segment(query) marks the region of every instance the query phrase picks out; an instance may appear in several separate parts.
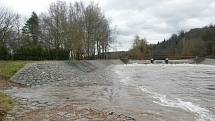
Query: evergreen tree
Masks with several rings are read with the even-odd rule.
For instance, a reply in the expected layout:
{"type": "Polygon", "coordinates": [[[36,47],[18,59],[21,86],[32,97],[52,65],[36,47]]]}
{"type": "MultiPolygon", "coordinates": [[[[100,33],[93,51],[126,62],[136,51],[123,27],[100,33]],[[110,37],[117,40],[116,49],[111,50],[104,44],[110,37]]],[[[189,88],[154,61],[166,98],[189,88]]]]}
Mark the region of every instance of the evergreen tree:
{"type": "Polygon", "coordinates": [[[41,32],[40,33],[39,19],[36,13],[34,12],[33,11],[31,16],[27,21],[24,27],[23,28],[23,36],[26,37],[30,40],[30,43],[35,45],[35,44],[37,45],[38,44],[41,32]]]}
{"type": "Polygon", "coordinates": [[[40,41],[40,37],[41,33],[40,30],[39,19],[36,13],[34,12],[32,12],[32,14],[30,18],[26,21],[25,25],[22,30],[22,49],[17,51],[21,53],[18,54],[21,55],[26,59],[26,58],[29,59],[38,60],[42,59],[42,49],[40,41]]]}

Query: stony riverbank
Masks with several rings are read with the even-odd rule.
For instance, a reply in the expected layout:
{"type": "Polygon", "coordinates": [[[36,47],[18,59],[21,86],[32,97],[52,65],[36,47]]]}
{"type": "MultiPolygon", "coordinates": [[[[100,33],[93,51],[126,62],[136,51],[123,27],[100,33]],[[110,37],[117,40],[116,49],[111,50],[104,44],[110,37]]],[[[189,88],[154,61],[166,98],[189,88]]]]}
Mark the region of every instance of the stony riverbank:
{"type": "Polygon", "coordinates": [[[75,61],[71,62],[65,61],[54,61],[40,62],[28,64],[10,79],[15,82],[28,86],[25,88],[15,88],[4,91],[17,101],[17,105],[13,110],[8,113],[6,120],[15,121],[16,120],[24,121],[28,120],[33,121],[56,120],[62,120],[60,121],[69,120],[86,121],[103,120],[109,121],[126,120],[135,120],[134,118],[125,115],[119,112],[114,112],[110,105],[106,104],[110,98],[112,94],[112,83],[110,75],[107,70],[109,66],[117,64],[122,64],[122,62],[118,60],[111,60],[107,61],[75,61]]]}

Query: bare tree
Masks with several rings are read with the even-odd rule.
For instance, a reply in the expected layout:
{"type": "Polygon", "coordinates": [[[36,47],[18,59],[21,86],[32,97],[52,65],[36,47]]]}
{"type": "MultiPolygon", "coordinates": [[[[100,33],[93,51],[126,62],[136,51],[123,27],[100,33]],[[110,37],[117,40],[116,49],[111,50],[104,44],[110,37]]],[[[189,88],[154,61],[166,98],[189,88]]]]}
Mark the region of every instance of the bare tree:
{"type": "MultiPolygon", "coordinates": [[[[17,26],[19,22],[19,18],[20,18],[18,14],[15,14],[11,12],[11,11],[6,8],[2,7],[0,7],[0,50],[1,56],[4,55],[8,54],[9,52],[13,52],[13,48],[15,48],[16,44],[16,42],[18,35],[17,33],[19,32],[19,27],[17,26]]],[[[0,59],[5,58],[9,58],[4,56],[5,57],[0,57],[0,59]]]]}
{"type": "MultiPolygon", "coordinates": [[[[49,14],[43,14],[41,19],[43,24],[42,31],[46,40],[44,40],[45,42],[52,43],[53,47],[57,50],[62,49],[70,51],[72,56],[77,59],[89,58],[93,58],[97,54],[98,57],[101,58],[100,55],[102,52],[102,55],[107,51],[111,41],[111,30],[109,25],[109,21],[105,17],[100,8],[96,4],[92,3],[86,7],[84,5],[82,2],[78,2],[67,4],[64,2],[59,1],[51,4],[49,10],[49,14]]],[[[105,56],[101,56],[104,58],[105,56]]]]}

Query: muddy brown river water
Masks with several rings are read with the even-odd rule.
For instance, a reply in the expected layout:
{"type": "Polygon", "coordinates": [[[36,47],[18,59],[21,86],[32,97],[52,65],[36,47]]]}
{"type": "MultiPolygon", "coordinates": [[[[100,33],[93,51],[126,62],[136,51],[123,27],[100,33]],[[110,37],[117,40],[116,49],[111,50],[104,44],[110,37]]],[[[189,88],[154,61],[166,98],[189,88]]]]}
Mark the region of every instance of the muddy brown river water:
{"type": "MultiPolygon", "coordinates": [[[[209,65],[175,64],[156,64],[154,65],[150,64],[146,65],[142,64],[132,64],[128,65],[111,65],[106,68],[98,69],[94,71],[85,73],[80,72],[79,74],[82,74],[82,78],[77,77],[78,84],[74,86],[67,85],[68,81],[64,82],[57,82],[57,84],[34,85],[29,88],[15,88],[11,90],[7,90],[6,92],[17,100],[20,104],[25,106],[22,111],[28,109],[35,109],[39,107],[53,107],[71,103],[74,104],[85,105],[95,107],[101,110],[112,111],[132,117],[137,120],[142,121],[215,121],[215,66],[209,65]]],[[[66,67],[65,71],[62,69],[68,79],[70,73],[75,71],[70,71],[71,68],[66,67]]],[[[40,73],[45,73],[44,70],[40,73]]],[[[15,108],[13,112],[16,112],[15,108]]]]}

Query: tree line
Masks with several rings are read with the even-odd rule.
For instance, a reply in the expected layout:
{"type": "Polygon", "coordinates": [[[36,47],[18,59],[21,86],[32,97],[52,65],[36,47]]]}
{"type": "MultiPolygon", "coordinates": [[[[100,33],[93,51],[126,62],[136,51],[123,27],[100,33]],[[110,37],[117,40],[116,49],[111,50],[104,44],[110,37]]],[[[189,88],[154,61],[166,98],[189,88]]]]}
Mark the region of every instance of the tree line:
{"type": "Polygon", "coordinates": [[[170,58],[173,59],[182,59],[194,57],[198,56],[199,57],[208,57],[215,58],[215,27],[214,25],[210,25],[202,28],[191,29],[190,31],[184,32],[186,31],[181,31],[176,34],[172,34],[170,38],[157,43],[158,44],[148,44],[146,39],[142,39],[137,35],[133,41],[133,46],[129,53],[130,58],[139,59],[151,59],[149,58],[160,59],[170,58]]]}
{"type": "Polygon", "coordinates": [[[15,14],[4,7],[0,8],[0,59],[8,59],[31,60],[40,60],[49,59],[53,60],[76,59],[93,59],[97,58],[101,59],[106,58],[106,52],[108,52],[110,45],[113,41],[112,33],[112,29],[110,27],[110,21],[106,18],[101,9],[97,4],[91,3],[86,6],[82,2],[68,3],[60,1],[53,3],[49,6],[48,13],[43,13],[38,16],[34,11],[30,18],[26,21],[24,25],[20,24],[21,17],[17,14],[15,14]]]}
{"type": "Polygon", "coordinates": [[[194,56],[203,57],[208,57],[215,58],[215,26],[212,25],[201,28],[191,29],[190,31],[184,32],[186,31],[181,31],[177,34],[173,34],[168,40],[165,40],[154,45],[153,46],[153,56],[169,56],[186,57],[196,57],[194,56]]]}

